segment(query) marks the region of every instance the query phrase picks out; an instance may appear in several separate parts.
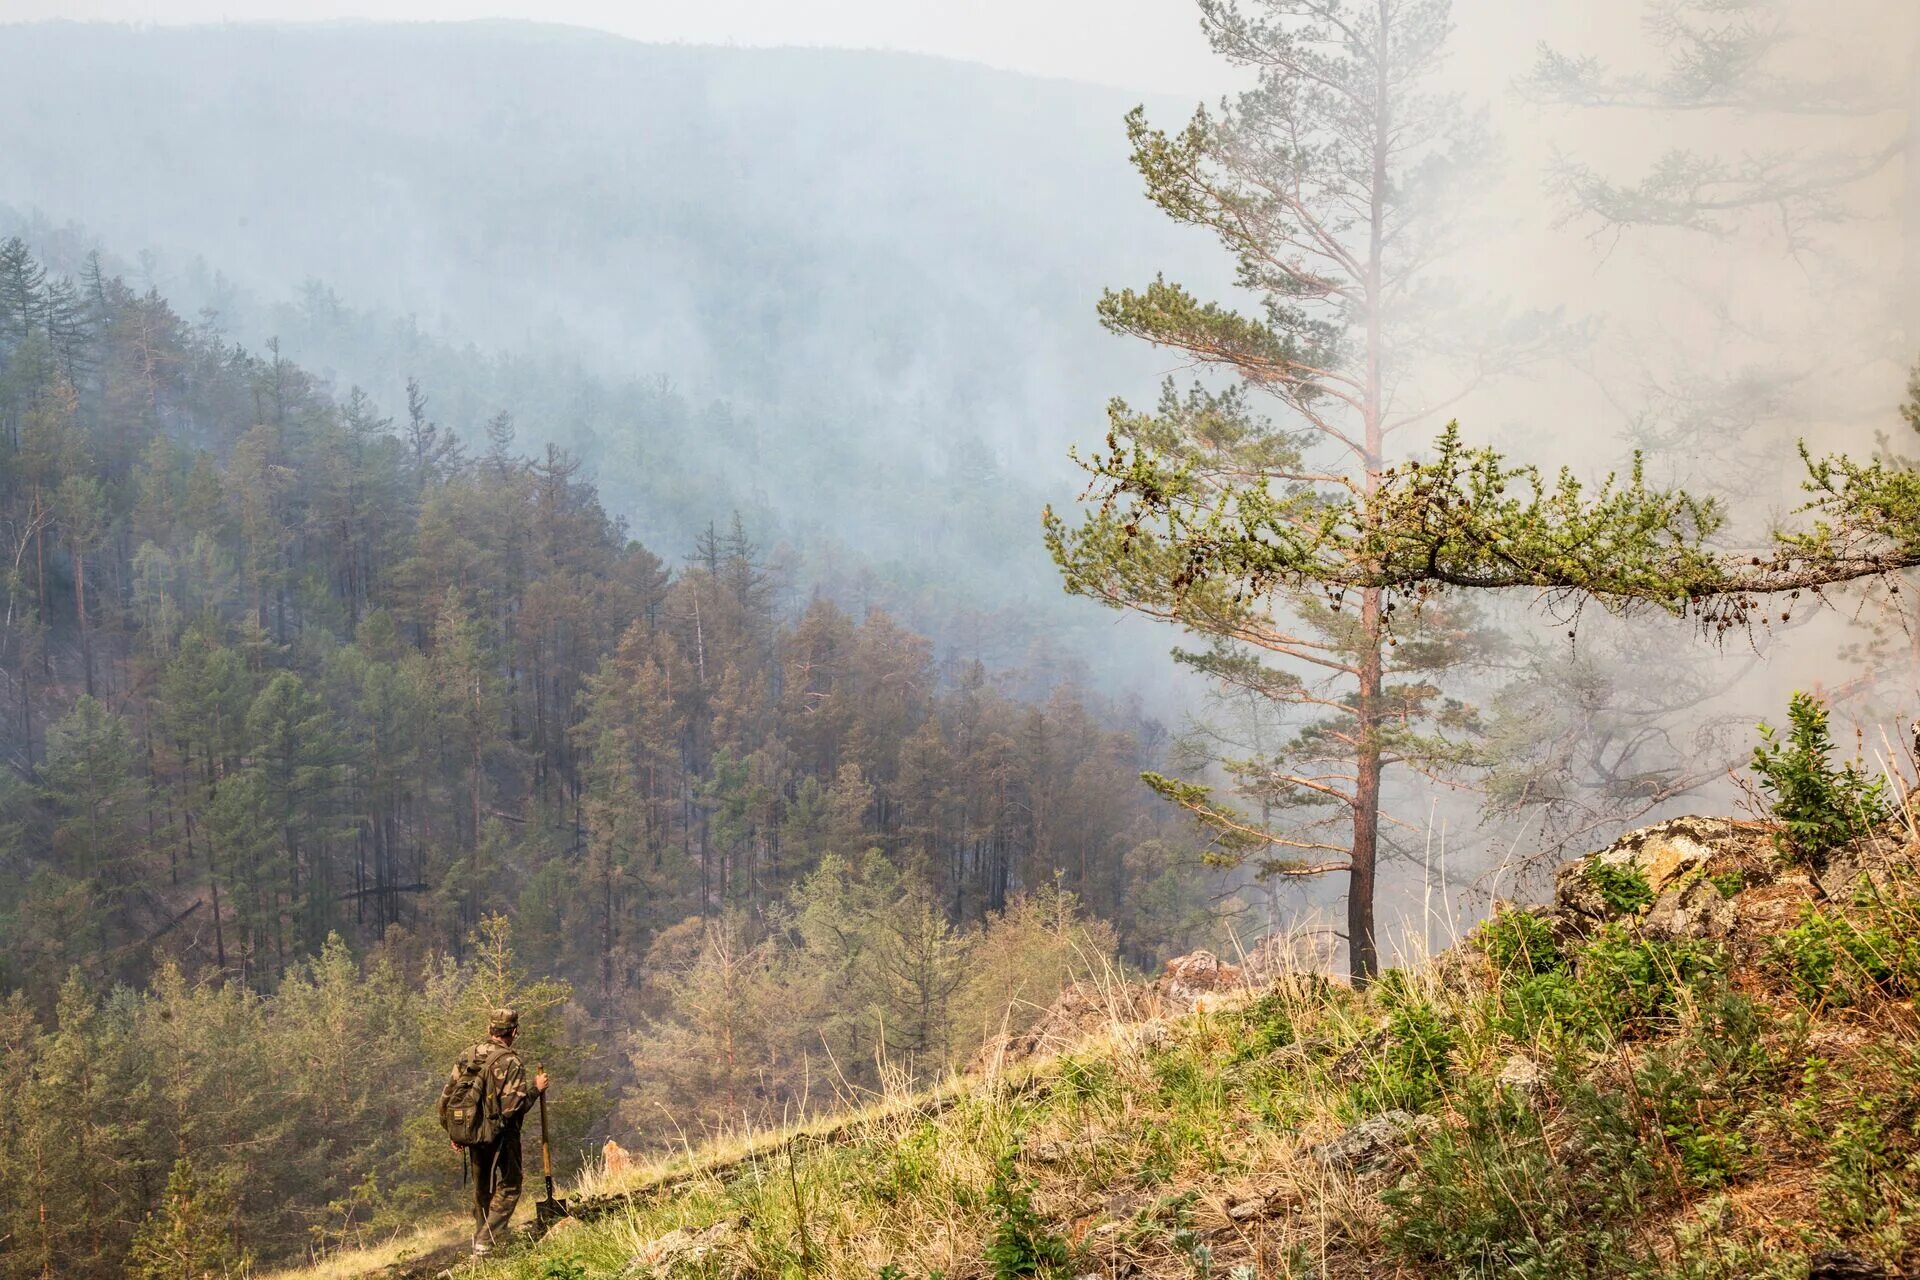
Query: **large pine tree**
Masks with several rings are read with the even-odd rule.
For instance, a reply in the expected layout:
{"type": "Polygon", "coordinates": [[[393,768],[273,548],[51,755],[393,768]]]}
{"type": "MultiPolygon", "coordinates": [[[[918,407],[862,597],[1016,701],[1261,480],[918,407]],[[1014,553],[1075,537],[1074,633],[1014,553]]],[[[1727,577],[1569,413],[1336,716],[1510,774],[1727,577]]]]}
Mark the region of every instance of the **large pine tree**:
{"type": "MultiPolygon", "coordinates": [[[[1416,302],[1445,246],[1445,190],[1474,159],[1481,141],[1474,123],[1430,84],[1450,28],[1446,0],[1201,0],[1204,29],[1217,53],[1254,74],[1255,86],[1172,134],[1153,128],[1139,110],[1128,118],[1134,156],[1151,199],[1177,221],[1212,231],[1232,258],[1254,311],[1204,301],[1166,280],[1107,294],[1099,311],[1108,328],[1169,348],[1231,381],[1225,389],[1167,390],[1151,412],[1113,404],[1107,450],[1088,458],[1096,506],[1079,528],[1049,516],[1049,539],[1070,590],[1180,625],[1204,640],[1201,651],[1178,654],[1192,668],[1288,708],[1287,740],[1256,758],[1230,761],[1241,791],[1277,817],[1263,826],[1197,784],[1152,777],[1155,788],[1214,828],[1228,857],[1256,856],[1267,875],[1345,875],[1350,970],[1363,981],[1379,966],[1374,904],[1391,775],[1398,769],[1440,775],[1460,761],[1465,709],[1442,690],[1442,675],[1477,658],[1485,639],[1463,610],[1401,614],[1382,588],[1293,580],[1253,594],[1209,558],[1234,522],[1264,521],[1305,534],[1325,520],[1330,499],[1366,505],[1398,462],[1427,439],[1446,392],[1418,393],[1423,371],[1413,349],[1431,316],[1416,302]]],[[[1513,346],[1480,353],[1480,374],[1518,357],[1513,346]]]]}

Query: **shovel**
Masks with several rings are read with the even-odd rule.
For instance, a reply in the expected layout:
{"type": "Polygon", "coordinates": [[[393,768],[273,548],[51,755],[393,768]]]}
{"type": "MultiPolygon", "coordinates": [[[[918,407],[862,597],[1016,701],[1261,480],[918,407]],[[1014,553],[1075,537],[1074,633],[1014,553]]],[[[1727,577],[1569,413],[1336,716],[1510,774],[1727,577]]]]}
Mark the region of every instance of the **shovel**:
{"type": "MultiPolygon", "coordinates": [[[[545,1197],[535,1203],[537,1232],[543,1235],[560,1221],[571,1216],[566,1201],[555,1198],[548,1135],[548,1125],[545,1093],[541,1092],[539,1099],[541,1160],[544,1183],[545,1197]]],[[[536,1073],[542,1068],[536,1063],[536,1073]]]]}

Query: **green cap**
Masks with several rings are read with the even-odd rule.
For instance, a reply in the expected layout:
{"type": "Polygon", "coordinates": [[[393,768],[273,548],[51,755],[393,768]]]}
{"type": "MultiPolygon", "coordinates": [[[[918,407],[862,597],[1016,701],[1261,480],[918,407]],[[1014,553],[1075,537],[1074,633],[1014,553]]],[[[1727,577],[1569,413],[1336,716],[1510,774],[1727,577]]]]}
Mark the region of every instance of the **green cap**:
{"type": "Polygon", "coordinates": [[[489,1024],[489,1034],[503,1035],[517,1030],[518,1015],[516,1010],[509,1008],[497,1008],[491,1012],[489,1024]]]}

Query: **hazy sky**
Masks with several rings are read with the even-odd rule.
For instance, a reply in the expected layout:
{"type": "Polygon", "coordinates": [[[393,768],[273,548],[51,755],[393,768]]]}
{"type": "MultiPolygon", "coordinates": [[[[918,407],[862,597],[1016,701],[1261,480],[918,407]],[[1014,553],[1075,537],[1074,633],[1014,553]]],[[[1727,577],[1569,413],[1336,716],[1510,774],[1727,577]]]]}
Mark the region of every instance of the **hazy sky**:
{"type": "Polygon", "coordinates": [[[522,18],[592,27],[647,41],[882,48],[928,53],[1027,72],[1155,91],[1215,95],[1222,75],[1199,32],[1196,8],[1185,0],[5,0],[0,6],[6,20],[72,19],[170,23],[363,19],[424,20],[522,18]]]}

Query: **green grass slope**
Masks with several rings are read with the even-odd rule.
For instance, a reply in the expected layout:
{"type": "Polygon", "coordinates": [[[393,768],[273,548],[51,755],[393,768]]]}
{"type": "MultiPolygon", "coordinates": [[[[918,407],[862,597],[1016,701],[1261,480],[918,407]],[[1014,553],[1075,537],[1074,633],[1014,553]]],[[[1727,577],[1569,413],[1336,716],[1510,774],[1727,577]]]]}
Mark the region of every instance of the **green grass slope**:
{"type": "MultiPolygon", "coordinates": [[[[1920,844],[1908,826],[1889,827],[1810,862],[1781,852],[1765,826],[1686,818],[1638,833],[1561,871],[1553,906],[1502,910],[1471,938],[1416,972],[1394,972],[1365,993],[1309,974],[1209,1000],[1183,1019],[1130,1021],[1128,992],[1116,990],[1074,1050],[958,1080],[934,1095],[889,1097],[810,1132],[769,1134],[675,1157],[574,1192],[586,1220],[461,1272],[478,1280],[803,1276],[896,1280],[1038,1277],[1566,1277],[1849,1277],[1909,1275],[1920,1259],[1920,1045],[1911,997],[1920,980],[1920,844]]],[[[392,1267],[432,1273],[449,1253],[392,1267]]]]}

